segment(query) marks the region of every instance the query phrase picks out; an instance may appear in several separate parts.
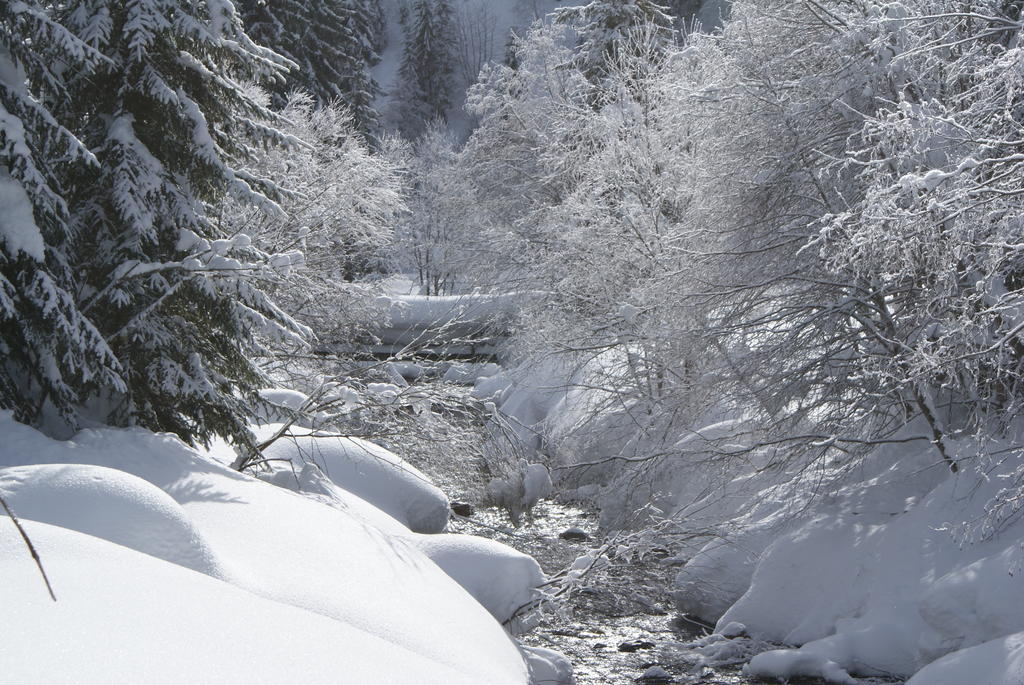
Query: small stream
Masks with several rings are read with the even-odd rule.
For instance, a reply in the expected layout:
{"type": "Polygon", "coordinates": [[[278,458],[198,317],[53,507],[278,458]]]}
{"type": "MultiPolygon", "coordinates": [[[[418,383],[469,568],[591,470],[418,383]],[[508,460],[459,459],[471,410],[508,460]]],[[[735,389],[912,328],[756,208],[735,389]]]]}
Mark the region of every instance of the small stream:
{"type": "MultiPolygon", "coordinates": [[[[577,685],[661,684],[744,685],[766,682],[745,677],[740,673],[740,662],[756,650],[743,639],[736,640],[738,658],[734,665],[707,667],[694,643],[709,634],[709,628],[677,614],[667,589],[679,566],[668,564],[665,557],[652,556],[612,562],[592,585],[585,583],[570,595],[558,611],[545,612],[537,628],[519,638],[524,644],[552,649],[564,654],[573,664],[577,685]],[[671,677],[645,679],[641,676],[655,665],[671,677]]],[[[506,515],[495,509],[477,508],[470,518],[453,516],[450,531],[493,538],[533,556],[550,576],[571,564],[575,559],[598,546],[596,514],[576,507],[543,501],[534,510],[532,519],[514,529],[506,515]],[[562,540],[560,533],[577,527],[588,534],[588,540],[562,540]]],[[[793,685],[817,685],[823,681],[794,678],[793,685]]],[[[864,679],[864,685],[874,685],[889,681],[864,679]]]]}
{"type": "MultiPolygon", "coordinates": [[[[612,559],[599,573],[588,575],[560,599],[560,604],[541,613],[537,627],[518,638],[526,645],[552,649],[565,655],[573,665],[577,685],[750,685],[766,682],[742,676],[741,666],[755,653],[775,646],[745,638],[719,642],[710,649],[721,648],[711,667],[699,648],[721,637],[707,637],[711,629],[677,614],[669,589],[679,567],[665,550],[651,550],[643,558],[612,559]],[[663,668],[661,679],[641,677],[653,667],[663,668]]],[[[431,443],[420,449],[406,451],[402,454],[454,500],[471,504],[475,511],[468,517],[452,515],[448,531],[491,538],[534,557],[549,576],[553,576],[605,542],[600,536],[596,511],[551,501],[541,501],[522,525],[516,528],[502,510],[480,506],[489,474],[482,466],[475,440],[470,439],[438,451],[431,443]],[[571,528],[585,532],[586,539],[563,539],[560,535],[571,528]]],[[[483,427],[466,420],[459,428],[484,439],[483,427]]],[[[822,685],[822,680],[792,679],[792,685],[822,685]]],[[[862,685],[879,685],[895,681],[864,679],[862,685]]]]}

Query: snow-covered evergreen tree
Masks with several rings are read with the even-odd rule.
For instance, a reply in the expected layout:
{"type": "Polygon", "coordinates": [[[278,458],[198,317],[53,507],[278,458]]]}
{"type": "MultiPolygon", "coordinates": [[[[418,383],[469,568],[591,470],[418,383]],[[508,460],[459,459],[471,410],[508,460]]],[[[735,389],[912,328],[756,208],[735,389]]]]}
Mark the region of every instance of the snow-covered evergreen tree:
{"type": "Polygon", "coordinates": [[[610,65],[616,59],[630,33],[640,27],[652,27],[661,45],[668,46],[672,40],[674,19],[666,7],[651,0],[593,0],[590,4],[562,9],[556,13],[556,22],[571,25],[578,35],[579,44],[574,64],[593,84],[602,85],[609,75],[610,65]]]}
{"type": "Polygon", "coordinates": [[[400,130],[408,138],[418,137],[432,120],[446,118],[453,94],[452,76],[454,61],[454,14],[449,0],[416,0],[412,10],[413,15],[407,29],[397,92],[392,95],[399,99],[400,130]]]}
{"type": "Polygon", "coordinates": [[[122,389],[118,363],[98,331],[78,310],[74,297],[75,279],[67,261],[71,234],[68,211],[57,174],[59,167],[80,166],[95,174],[95,159],[75,135],[58,123],[44,103],[66,97],[63,75],[54,66],[59,64],[86,72],[103,58],[46,14],[42,6],[32,1],[0,4],[0,408],[14,410],[17,420],[38,424],[49,406],[56,409],[71,424],[84,384],[112,389],[122,389]]]}
{"type": "Polygon", "coordinates": [[[251,155],[251,146],[291,142],[270,125],[275,115],[241,88],[238,81],[281,73],[284,60],[251,42],[232,4],[226,1],[144,0],[84,0],[65,7],[64,23],[106,59],[94,74],[74,81],[59,116],[79,127],[78,135],[99,160],[99,167],[74,174],[69,180],[76,237],[73,266],[80,271],[80,308],[95,322],[122,365],[127,392],[93,398],[110,402],[106,420],[174,432],[189,441],[205,441],[218,433],[246,445],[252,439],[244,421],[263,379],[252,358],[260,352],[257,335],[297,341],[302,330],[255,287],[251,276],[261,268],[246,235],[226,235],[207,217],[206,204],[228,194],[268,211],[280,211],[268,197],[278,192],[272,182],[240,171],[241,163],[251,155]]]}
{"type": "Polygon", "coordinates": [[[381,90],[369,73],[369,67],[378,61],[377,50],[382,47],[383,30],[380,0],[244,0],[241,4],[248,33],[255,41],[285,56],[294,63],[286,78],[279,81],[273,89],[276,107],[284,107],[291,90],[302,90],[312,95],[320,107],[339,99],[349,108],[359,129],[367,136],[375,137],[378,129],[378,115],[372,104],[381,90]]]}

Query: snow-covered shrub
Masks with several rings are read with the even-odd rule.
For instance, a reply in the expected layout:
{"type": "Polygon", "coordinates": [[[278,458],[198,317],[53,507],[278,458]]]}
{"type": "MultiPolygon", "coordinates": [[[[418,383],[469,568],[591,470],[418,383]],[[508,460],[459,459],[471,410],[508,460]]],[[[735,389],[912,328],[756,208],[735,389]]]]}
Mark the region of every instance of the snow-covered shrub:
{"type": "MultiPolygon", "coordinates": [[[[269,290],[283,309],[315,330],[320,340],[333,343],[350,342],[357,333],[374,324],[373,287],[359,281],[382,270],[386,248],[392,237],[392,223],[403,207],[397,170],[382,156],[372,154],[354,127],[352,116],[339,100],[315,108],[311,96],[293,92],[281,112],[283,130],[298,142],[286,148],[268,148],[259,152],[249,169],[253,175],[273,179],[287,192],[280,200],[281,212],[259,214],[234,201],[220,207],[221,220],[229,231],[250,235],[255,246],[268,253],[279,256],[269,290]]],[[[253,98],[266,98],[254,87],[253,98]]]]}
{"type": "Polygon", "coordinates": [[[456,154],[454,137],[439,120],[428,125],[422,136],[406,151],[404,177],[409,213],[405,214],[396,230],[394,262],[401,272],[415,274],[424,295],[451,295],[463,287],[462,274],[468,267],[467,261],[473,252],[468,247],[474,243],[473,229],[478,220],[471,190],[456,169],[456,154]]]}

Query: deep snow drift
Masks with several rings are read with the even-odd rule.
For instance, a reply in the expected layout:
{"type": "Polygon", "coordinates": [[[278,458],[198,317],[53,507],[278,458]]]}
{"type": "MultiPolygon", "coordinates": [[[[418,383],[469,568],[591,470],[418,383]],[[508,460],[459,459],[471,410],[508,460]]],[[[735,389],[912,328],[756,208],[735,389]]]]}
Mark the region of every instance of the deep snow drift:
{"type": "MultiPolygon", "coordinates": [[[[485,608],[421,551],[415,535],[395,519],[325,478],[313,463],[289,475],[312,491],[307,497],[237,473],[169,436],[138,430],[85,430],[68,442],[57,442],[0,414],[0,492],[23,517],[60,600],[53,604],[11,522],[0,521],[0,562],[3,566],[2,603],[13,630],[0,645],[6,676],[14,682],[285,682],[301,672],[303,682],[382,683],[526,683],[528,669],[518,648],[487,609],[501,615],[539,580],[522,554],[472,545],[452,553],[440,537],[434,551],[439,558],[479,559],[486,577],[510,582],[500,593],[479,593],[494,604],[485,608]],[[37,658],[41,644],[47,645],[45,657],[37,658]]],[[[482,585],[466,566],[461,583],[482,585]]]]}

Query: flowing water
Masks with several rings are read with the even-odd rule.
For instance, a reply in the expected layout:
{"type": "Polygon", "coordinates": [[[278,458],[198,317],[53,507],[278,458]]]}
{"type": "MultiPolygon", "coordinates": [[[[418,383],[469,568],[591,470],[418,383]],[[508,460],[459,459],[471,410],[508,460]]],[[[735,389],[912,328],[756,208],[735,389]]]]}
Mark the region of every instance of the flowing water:
{"type": "MultiPolygon", "coordinates": [[[[709,628],[677,614],[667,589],[678,567],[665,555],[654,554],[645,557],[613,560],[591,584],[584,582],[567,596],[560,610],[542,613],[539,626],[519,638],[524,644],[552,649],[565,655],[573,663],[577,685],[660,684],[742,685],[765,682],[742,676],[739,663],[766,646],[743,638],[735,641],[736,664],[707,666],[698,646],[707,642],[709,628]],[[642,675],[655,665],[661,667],[671,678],[643,680],[642,675]]],[[[491,508],[478,508],[470,518],[454,516],[449,528],[454,532],[478,535],[495,539],[533,556],[551,576],[599,545],[596,513],[575,507],[551,502],[540,502],[529,521],[515,529],[504,514],[491,508]],[[563,540],[559,534],[570,529],[579,529],[588,534],[588,540],[563,540]]],[[[813,685],[822,681],[794,678],[792,684],[813,685]]],[[[864,685],[892,682],[865,678],[864,685]]]]}
{"type": "MultiPolygon", "coordinates": [[[[565,655],[573,665],[577,685],[678,685],[696,683],[704,685],[750,685],[763,682],[743,676],[739,667],[755,653],[774,646],[744,638],[716,644],[720,649],[712,667],[708,665],[700,646],[720,638],[707,638],[711,629],[677,614],[669,590],[679,565],[665,550],[654,549],[641,556],[632,553],[611,559],[605,567],[577,582],[559,598],[559,604],[540,613],[537,626],[518,638],[526,645],[552,649],[565,655]],[[641,678],[651,667],[663,668],[664,679],[641,678]]],[[[475,510],[469,517],[453,515],[448,531],[492,538],[534,557],[549,576],[554,576],[585,554],[603,546],[595,511],[550,501],[539,502],[525,522],[516,528],[502,510],[480,506],[488,477],[472,438],[461,443],[447,442],[442,450],[433,442],[422,449],[402,450],[404,456],[429,476],[453,500],[472,504],[475,510]],[[560,534],[574,528],[586,534],[586,539],[563,539],[560,534]]],[[[483,428],[466,421],[459,429],[483,441],[483,428]]],[[[794,678],[793,685],[818,685],[819,681],[794,678]]],[[[863,685],[872,685],[888,681],[865,679],[863,685]]]]}

